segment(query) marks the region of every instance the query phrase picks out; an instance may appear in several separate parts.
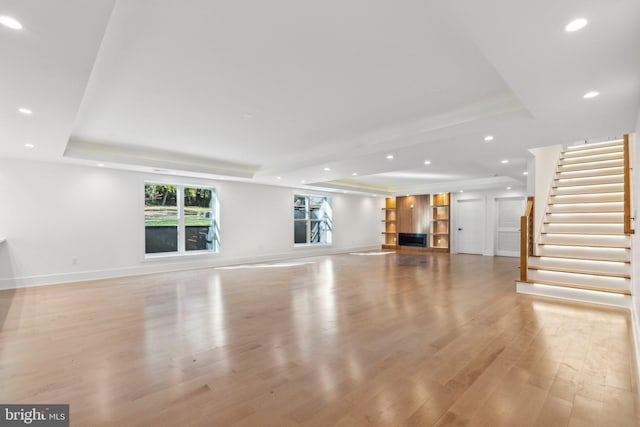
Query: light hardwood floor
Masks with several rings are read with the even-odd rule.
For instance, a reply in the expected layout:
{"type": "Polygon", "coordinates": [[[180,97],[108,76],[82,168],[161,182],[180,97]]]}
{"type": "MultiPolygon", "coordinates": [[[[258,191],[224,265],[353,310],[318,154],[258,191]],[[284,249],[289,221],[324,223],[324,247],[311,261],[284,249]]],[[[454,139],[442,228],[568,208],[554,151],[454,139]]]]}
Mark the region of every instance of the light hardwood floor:
{"type": "Polygon", "coordinates": [[[363,256],[345,254],[284,262],[262,267],[202,270],[0,292],[0,401],[4,403],[70,403],[72,426],[357,426],[361,425],[552,426],[640,426],[640,408],[633,364],[630,318],[626,311],[515,294],[518,259],[444,254],[399,254],[363,256]]]}

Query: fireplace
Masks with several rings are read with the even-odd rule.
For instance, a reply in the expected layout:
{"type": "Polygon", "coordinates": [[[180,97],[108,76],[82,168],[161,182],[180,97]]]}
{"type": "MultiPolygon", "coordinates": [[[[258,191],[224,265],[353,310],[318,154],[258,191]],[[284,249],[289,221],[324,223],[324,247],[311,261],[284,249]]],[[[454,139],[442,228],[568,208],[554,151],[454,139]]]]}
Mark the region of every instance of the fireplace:
{"type": "Polygon", "coordinates": [[[427,234],[407,233],[399,233],[398,237],[398,244],[401,246],[427,247],[427,234]]]}

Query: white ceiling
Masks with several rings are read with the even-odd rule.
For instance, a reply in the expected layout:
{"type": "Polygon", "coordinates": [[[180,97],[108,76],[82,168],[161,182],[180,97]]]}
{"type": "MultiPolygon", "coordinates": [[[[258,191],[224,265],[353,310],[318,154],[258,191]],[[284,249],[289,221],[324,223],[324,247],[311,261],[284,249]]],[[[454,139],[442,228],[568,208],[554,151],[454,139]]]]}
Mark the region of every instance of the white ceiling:
{"type": "Polygon", "coordinates": [[[403,1],[302,2],[294,0],[255,1],[155,0],[119,1],[97,0],[21,1],[3,1],[0,13],[18,18],[26,28],[19,32],[0,27],[0,47],[3,53],[0,81],[4,95],[0,100],[1,156],[66,161],[102,162],[112,167],[176,170],[183,174],[225,176],[277,185],[312,185],[318,187],[394,193],[453,190],[478,184],[498,186],[523,184],[529,148],[583,139],[614,136],[634,130],[640,105],[640,2],[633,0],[589,0],[517,2],[511,0],[403,1]],[[563,26],[576,17],[588,18],[589,25],[577,33],[566,33],[563,26]],[[35,112],[26,118],[15,111],[25,105],[35,112]],[[591,101],[581,98],[590,89],[602,94],[591,101]],[[482,141],[487,133],[496,136],[492,143],[482,141]],[[28,142],[37,146],[29,151],[22,146],[28,142]]]}

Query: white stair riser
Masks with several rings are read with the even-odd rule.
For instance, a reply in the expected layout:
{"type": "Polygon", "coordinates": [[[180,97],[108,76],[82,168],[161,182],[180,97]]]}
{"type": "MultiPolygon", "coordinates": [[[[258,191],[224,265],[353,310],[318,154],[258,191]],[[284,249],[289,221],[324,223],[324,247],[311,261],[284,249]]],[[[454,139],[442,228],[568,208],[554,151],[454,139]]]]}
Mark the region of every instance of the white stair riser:
{"type": "Polygon", "coordinates": [[[560,259],[556,258],[530,257],[529,260],[529,266],[534,267],[550,268],[571,269],[579,271],[587,271],[597,273],[606,273],[627,275],[631,275],[631,267],[629,263],[601,262],[589,260],[560,259]]]}
{"type": "Polygon", "coordinates": [[[624,195],[621,193],[610,194],[606,193],[602,193],[600,194],[588,194],[566,195],[561,195],[557,196],[553,195],[549,198],[551,203],[577,203],[575,204],[583,203],[606,202],[624,202],[624,195]]]}
{"type": "Polygon", "coordinates": [[[586,203],[582,204],[555,204],[549,205],[548,212],[552,213],[575,212],[593,213],[596,212],[624,212],[624,206],[623,202],[613,202],[611,203],[602,203],[590,204],[586,203]]]}
{"type": "Polygon", "coordinates": [[[618,234],[623,234],[624,229],[622,224],[584,224],[557,223],[553,224],[544,224],[542,231],[548,233],[580,233],[584,234],[595,233],[618,234]]]}
{"type": "Polygon", "coordinates": [[[601,168],[608,167],[620,166],[624,166],[624,162],[623,159],[615,159],[611,160],[601,161],[590,163],[582,163],[567,165],[558,165],[557,172],[571,171],[576,170],[585,170],[601,168]]]}
{"type": "Polygon", "coordinates": [[[568,257],[573,258],[600,259],[611,260],[630,261],[630,252],[628,249],[612,248],[575,247],[573,246],[555,246],[546,245],[542,246],[538,246],[536,254],[540,256],[568,257]]]}
{"type": "Polygon", "coordinates": [[[612,174],[613,175],[591,177],[571,178],[556,178],[554,181],[554,186],[561,187],[584,185],[608,184],[611,183],[624,183],[624,175],[612,174]]]}
{"type": "Polygon", "coordinates": [[[586,194],[612,193],[617,192],[624,192],[624,183],[617,183],[615,184],[604,184],[589,186],[585,186],[563,187],[553,188],[552,195],[586,194]]]}
{"type": "Polygon", "coordinates": [[[572,171],[556,172],[556,178],[573,178],[595,176],[622,174],[624,173],[623,166],[617,166],[619,167],[596,169],[588,169],[584,170],[572,171]]]}
{"type": "Polygon", "coordinates": [[[616,145],[606,146],[597,148],[593,148],[580,150],[568,150],[563,152],[561,157],[564,158],[576,157],[583,156],[591,154],[602,154],[616,152],[623,153],[623,144],[617,144],[616,145]]]}
{"type": "Polygon", "coordinates": [[[623,235],[624,205],[624,170],[623,145],[618,141],[584,146],[563,152],[557,166],[553,184],[543,220],[542,234],[538,236],[535,252],[538,257],[529,257],[528,281],[548,282],[562,285],[630,292],[630,271],[630,237],[623,235]]]}
{"type": "Polygon", "coordinates": [[[598,223],[622,223],[624,219],[624,212],[601,212],[599,213],[593,212],[582,213],[546,213],[546,221],[556,223],[565,223],[569,222],[573,223],[577,222],[598,223]]]}
{"type": "Polygon", "coordinates": [[[577,156],[561,159],[559,163],[561,165],[567,165],[579,163],[592,162],[596,162],[606,160],[623,159],[623,154],[620,150],[620,152],[600,154],[585,154],[581,156],[577,156]]]}
{"type": "Polygon", "coordinates": [[[579,285],[589,287],[594,287],[606,289],[617,290],[630,291],[630,280],[620,278],[571,274],[556,272],[533,270],[528,271],[529,281],[535,282],[536,280],[560,283],[565,283],[571,285],[579,285]]]}
{"type": "Polygon", "coordinates": [[[570,234],[571,235],[561,234],[542,234],[539,240],[539,243],[564,244],[589,245],[601,245],[624,246],[630,246],[630,239],[628,236],[622,235],[611,236],[570,234]]]}

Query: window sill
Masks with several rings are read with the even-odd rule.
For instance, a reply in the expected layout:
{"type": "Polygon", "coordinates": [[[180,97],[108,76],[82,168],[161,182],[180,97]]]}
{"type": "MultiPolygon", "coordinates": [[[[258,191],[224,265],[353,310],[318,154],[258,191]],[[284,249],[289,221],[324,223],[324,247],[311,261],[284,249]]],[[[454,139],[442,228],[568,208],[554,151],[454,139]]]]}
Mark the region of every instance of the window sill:
{"type": "Polygon", "coordinates": [[[175,260],[189,258],[202,258],[214,256],[219,254],[219,252],[203,251],[192,251],[194,252],[181,253],[181,254],[173,252],[169,253],[155,254],[145,254],[142,262],[150,262],[166,260],[175,260]]]}

